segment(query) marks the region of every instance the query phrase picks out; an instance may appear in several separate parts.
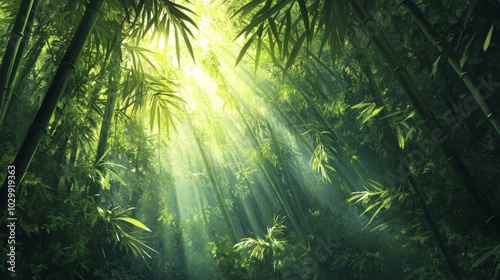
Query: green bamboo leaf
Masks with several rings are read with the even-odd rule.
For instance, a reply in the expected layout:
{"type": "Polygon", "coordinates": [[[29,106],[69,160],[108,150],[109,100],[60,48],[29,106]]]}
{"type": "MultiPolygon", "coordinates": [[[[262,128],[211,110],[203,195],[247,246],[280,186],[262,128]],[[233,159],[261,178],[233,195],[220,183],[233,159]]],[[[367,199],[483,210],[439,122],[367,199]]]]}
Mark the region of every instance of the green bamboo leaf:
{"type": "Polygon", "coordinates": [[[180,63],[180,47],[179,36],[178,34],[179,30],[178,28],[174,28],[174,33],[175,43],[176,55],[179,68],[181,66],[180,63]]]}
{"type": "Polygon", "coordinates": [[[401,149],[404,149],[405,144],[405,140],[402,134],[402,132],[400,128],[398,126],[397,131],[397,135],[398,143],[401,149]]]}
{"type": "Polygon", "coordinates": [[[188,36],[188,32],[193,38],[193,36],[191,32],[184,24],[185,23],[181,23],[182,28],[181,29],[181,34],[184,40],[184,42],[192,59],[194,60],[195,56],[194,57],[194,52],[190,41],[188,36]]]}
{"type": "Polygon", "coordinates": [[[241,60],[247,51],[248,49],[251,45],[256,36],[256,34],[253,34],[244,45],[240,51],[240,52],[236,60],[236,61],[235,65],[239,65],[238,64],[241,60]]]}
{"type": "Polygon", "coordinates": [[[412,127],[406,134],[405,139],[405,141],[408,141],[413,133],[417,130],[416,129],[412,127]]]}
{"type": "Polygon", "coordinates": [[[280,11],[283,7],[287,5],[292,0],[282,0],[272,7],[268,7],[268,5],[267,5],[261,9],[243,29],[237,36],[238,37],[239,37],[244,34],[250,34],[253,29],[262,24],[269,18],[280,11]]]}
{"type": "Polygon", "coordinates": [[[168,8],[171,14],[172,15],[180,21],[183,21],[188,22],[196,28],[197,28],[197,26],[193,19],[186,14],[188,13],[196,16],[196,13],[192,10],[186,7],[176,3],[169,1],[169,4],[173,6],[168,8]],[[187,13],[182,12],[181,10],[183,10],[187,12],[187,13]]]}
{"type": "Polygon", "coordinates": [[[291,24],[292,22],[290,10],[287,10],[285,17],[286,21],[285,22],[285,27],[283,45],[282,53],[285,57],[288,56],[289,43],[291,38],[291,28],[292,30],[291,24]]]}
{"type": "Polygon", "coordinates": [[[433,62],[432,69],[432,75],[434,76],[436,74],[438,67],[441,57],[441,56],[440,54],[434,63],[433,62]]]}
{"type": "Polygon", "coordinates": [[[251,12],[253,10],[260,4],[266,0],[255,0],[246,4],[235,12],[233,16],[235,16],[240,13],[242,15],[240,16],[245,16],[251,12]]]}
{"type": "MultiPolygon", "coordinates": [[[[391,197],[390,197],[385,200],[384,201],[377,209],[370,219],[366,225],[363,229],[364,229],[370,224],[383,208],[386,208],[389,204],[390,206],[391,201],[391,197]]],[[[367,212],[366,209],[365,212],[367,212]]]]}
{"type": "Polygon", "coordinates": [[[374,180],[370,179],[369,180],[369,185],[373,188],[380,192],[384,192],[383,187],[380,183],[374,180]]]}
{"type": "Polygon", "coordinates": [[[345,201],[350,202],[351,202],[355,200],[357,201],[354,203],[358,203],[361,200],[366,197],[367,193],[368,192],[362,191],[364,192],[355,192],[351,193],[351,197],[350,197],[345,201]]]}
{"type": "Polygon", "coordinates": [[[270,18],[268,21],[268,25],[270,30],[269,34],[273,34],[271,35],[275,38],[277,45],[278,43],[278,49],[282,50],[280,49],[282,48],[281,46],[282,44],[280,38],[275,21],[273,18],[270,18]]]}
{"type": "Polygon", "coordinates": [[[473,42],[475,38],[478,33],[478,31],[475,32],[475,33],[469,41],[465,48],[461,58],[460,61],[460,67],[462,68],[465,64],[466,60],[467,61],[469,53],[469,49],[473,42]]]}
{"type": "MultiPolygon", "coordinates": [[[[363,211],[361,215],[364,215],[365,214],[374,208],[381,204],[381,203],[382,202],[379,201],[375,202],[367,207],[364,212],[363,211]]],[[[371,218],[370,221],[368,224],[371,222],[371,218]]],[[[378,212],[377,210],[376,214],[378,212]]],[[[380,210],[380,207],[379,208],[380,210]]]]}
{"type": "Polygon", "coordinates": [[[298,39],[293,48],[288,58],[288,60],[285,67],[285,71],[287,71],[291,66],[295,60],[300,50],[305,38],[306,38],[306,33],[303,33],[298,39]]]}
{"type": "Polygon", "coordinates": [[[359,103],[351,107],[351,109],[357,109],[365,107],[371,104],[372,103],[366,103],[360,102],[362,103],[359,103]]]}
{"type": "Polygon", "coordinates": [[[298,2],[305,30],[305,33],[309,42],[312,40],[312,32],[310,31],[309,16],[305,2],[305,0],[298,0],[298,2]]]}
{"type": "Polygon", "coordinates": [[[257,44],[255,60],[254,67],[254,73],[257,73],[258,68],[259,64],[262,47],[262,39],[263,29],[263,25],[261,25],[256,33],[258,38],[257,40],[257,44]]]}
{"type": "Polygon", "coordinates": [[[122,186],[126,186],[127,185],[125,181],[117,174],[109,169],[107,171],[107,176],[108,174],[110,175],[119,182],[122,186]]]}
{"type": "Polygon", "coordinates": [[[494,29],[494,25],[492,24],[490,28],[486,38],[483,46],[483,50],[486,52],[490,44],[491,39],[493,32],[494,29]]]}
{"type": "Polygon", "coordinates": [[[415,111],[414,110],[401,122],[404,122],[409,119],[413,117],[415,115],[415,111]]]}
{"type": "Polygon", "coordinates": [[[371,111],[371,113],[366,117],[365,118],[362,123],[364,123],[370,119],[376,116],[384,107],[380,107],[378,108],[377,108],[371,111]]]}
{"type": "Polygon", "coordinates": [[[154,121],[157,110],[156,111],[157,103],[157,99],[153,94],[152,101],[150,111],[149,122],[150,120],[150,127],[151,131],[154,125],[154,121]]]}
{"type": "Polygon", "coordinates": [[[380,231],[386,228],[388,228],[389,224],[387,223],[383,223],[379,225],[372,229],[370,232],[373,232],[377,230],[381,230],[380,231]]]}
{"type": "Polygon", "coordinates": [[[373,111],[375,107],[375,103],[369,103],[369,106],[364,109],[359,115],[357,118],[358,119],[362,117],[363,115],[367,115],[369,114],[373,111]]]}
{"type": "Polygon", "coordinates": [[[116,220],[121,220],[129,223],[137,227],[149,232],[152,232],[148,227],[138,220],[135,219],[130,217],[117,217],[116,220]]]}
{"type": "Polygon", "coordinates": [[[483,255],[473,263],[472,268],[474,268],[478,266],[482,263],[488,258],[493,255],[497,255],[500,254],[500,245],[494,247],[489,251],[483,255]]]}

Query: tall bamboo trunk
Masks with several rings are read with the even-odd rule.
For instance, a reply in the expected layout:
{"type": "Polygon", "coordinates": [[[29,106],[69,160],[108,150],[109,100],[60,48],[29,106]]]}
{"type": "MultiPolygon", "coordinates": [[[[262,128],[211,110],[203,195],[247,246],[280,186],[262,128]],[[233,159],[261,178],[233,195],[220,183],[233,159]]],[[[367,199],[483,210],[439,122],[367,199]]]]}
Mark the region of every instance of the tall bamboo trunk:
{"type": "MultiPolygon", "coordinates": [[[[300,225],[299,220],[300,218],[296,217],[295,212],[292,211],[291,206],[288,202],[287,197],[283,192],[279,182],[273,179],[274,177],[269,174],[268,170],[274,170],[273,166],[261,156],[259,157],[257,165],[264,176],[265,179],[269,185],[274,196],[278,202],[282,209],[286,214],[288,219],[291,223],[294,228],[301,239],[303,238],[303,231],[300,225]]],[[[259,141],[257,137],[253,131],[248,121],[245,117],[240,107],[235,107],[238,114],[243,121],[247,130],[250,134],[250,139],[255,149],[259,149],[259,141]]],[[[235,96],[231,96],[232,99],[236,100],[235,96]]]]}
{"type": "MultiPolygon", "coordinates": [[[[304,221],[308,207],[304,201],[306,198],[298,193],[300,192],[297,182],[289,169],[286,159],[282,153],[282,149],[279,144],[277,140],[274,132],[270,124],[268,124],[268,128],[272,143],[276,150],[276,154],[279,161],[282,165],[282,172],[278,172],[283,176],[285,188],[288,187],[288,190],[284,189],[283,192],[286,193],[289,191],[289,195],[285,196],[293,212],[296,217],[300,227],[302,227],[305,225],[305,221],[304,221]]],[[[284,186],[281,183],[280,186],[284,186]]]]}
{"type": "Polygon", "coordinates": [[[227,228],[228,233],[234,245],[238,242],[237,234],[232,220],[230,214],[225,198],[222,192],[214,171],[206,153],[200,138],[196,133],[194,126],[191,123],[192,130],[205,167],[207,171],[207,174],[215,195],[220,209],[227,228]]]}
{"type": "Polygon", "coordinates": [[[1,128],[7,110],[9,101],[11,97],[9,89],[10,82],[14,69],[17,69],[16,63],[16,59],[19,48],[23,40],[26,27],[28,23],[33,4],[35,0],[22,0],[9,38],[0,68],[0,126],[1,128]]]}
{"type": "MultiPolygon", "coordinates": [[[[19,151],[12,165],[15,166],[16,182],[16,193],[19,194],[22,188],[22,179],[36,151],[44,136],[51,117],[68,84],[84,45],[94,26],[101,12],[105,0],[92,0],[87,7],[86,11],[60,64],[41,105],[31,125],[19,151]]],[[[6,209],[8,189],[9,185],[6,177],[0,190],[0,213],[4,213],[6,209]]]]}
{"type": "MultiPolygon", "coordinates": [[[[489,90],[484,88],[476,77],[469,71],[461,67],[459,61],[453,51],[447,56],[447,61],[454,71],[460,78],[472,95],[481,110],[499,137],[500,135],[500,122],[496,111],[492,110],[485,100],[489,97],[489,94],[480,93],[480,89],[489,90]]],[[[432,44],[436,46],[439,51],[443,52],[447,46],[446,39],[435,31],[420,9],[410,0],[406,0],[401,2],[409,11],[415,21],[420,28],[432,44]]]]}
{"type": "Polygon", "coordinates": [[[417,112],[423,120],[435,144],[439,146],[441,150],[447,158],[447,163],[459,181],[468,191],[482,213],[484,222],[492,225],[498,234],[500,231],[500,220],[497,216],[496,212],[475,181],[460,157],[458,157],[448,144],[446,139],[449,137],[439,123],[426,102],[421,95],[415,83],[407,71],[404,67],[382,32],[378,27],[375,20],[368,15],[364,8],[358,0],[349,0],[349,2],[373,41],[381,53],[408,97],[417,112]]]}
{"type": "MultiPolygon", "coordinates": [[[[21,63],[21,61],[24,55],[25,50],[31,38],[33,26],[35,20],[35,16],[38,10],[39,0],[34,0],[28,19],[28,21],[25,28],[24,37],[20,44],[18,51],[17,51],[13,67],[9,81],[8,87],[9,95],[13,89],[18,77],[17,73],[21,63]]],[[[9,105],[7,103],[7,108],[9,105]]],[[[1,121],[0,124],[1,127],[1,121]]]]}
{"type": "MultiPolygon", "coordinates": [[[[46,41],[43,37],[39,37],[37,41],[33,43],[33,47],[26,54],[23,65],[22,69],[19,70],[19,74],[15,76],[15,80],[9,88],[9,90],[13,93],[11,102],[16,97],[16,93],[22,89],[24,85],[23,83],[33,69],[41,54],[46,41]]],[[[9,108],[11,111],[13,106],[9,106],[9,108]]],[[[9,111],[6,111],[6,114],[9,115],[9,111]]]]}
{"type": "MultiPolygon", "coordinates": [[[[98,164],[104,160],[108,147],[108,142],[113,121],[116,102],[116,98],[118,94],[118,89],[121,76],[121,64],[122,60],[121,45],[122,40],[121,31],[122,27],[121,25],[117,25],[115,38],[113,42],[114,46],[112,50],[108,83],[107,97],[104,114],[101,125],[99,136],[98,145],[96,151],[95,164],[100,171],[102,171],[98,164]]],[[[96,197],[101,191],[99,185],[95,182],[90,185],[89,191],[89,195],[96,197]]]]}

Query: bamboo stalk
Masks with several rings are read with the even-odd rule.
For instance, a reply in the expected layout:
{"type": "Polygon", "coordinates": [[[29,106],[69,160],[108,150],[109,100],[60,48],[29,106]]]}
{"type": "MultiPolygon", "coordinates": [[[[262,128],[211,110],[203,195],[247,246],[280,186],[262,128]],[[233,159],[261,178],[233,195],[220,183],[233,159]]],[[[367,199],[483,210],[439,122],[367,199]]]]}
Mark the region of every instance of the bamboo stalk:
{"type": "Polygon", "coordinates": [[[222,193],[220,186],[216,178],[216,175],[210,163],[200,138],[196,134],[195,127],[190,122],[193,133],[199,150],[203,160],[204,165],[207,170],[208,177],[214,192],[220,209],[228,231],[229,236],[234,244],[238,243],[237,234],[228,208],[223,194],[222,193]]]}
{"type": "MultiPolygon", "coordinates": [[[[259,154],[260,158],[257,164],[264,177],[269,185],[274,196],[277,200],[281,207],[285,212],[293,227],[296,231],[299,237],[303,239],[302,229],[300,226],[299,219],[292,210],[290,204],[282,190],[280,186],[279,182],[275,182],[272,177],[267,170],[266,166],[264,164],[263,157],[259,154]]],[[[247,130],[250,134],[251,142],[257,150],[259,147],[259,142],[248,121],[239,107],[235,107],[238,114],[243,121],[247,130]]],[[[236,99],[235,97],[231,95],[231,98],[236,99]]]]}
{"type": "MultiPolygon", "coordinates": [[[[122,60],[121,47],[121,34],[122,26],[118,25],[116,29],[117,34],[116,35],[113,42],[114,44],[112,52],[112,58],[110,64],[111,68],[109,74],[109,84],[107,92],[107,97],[104,114],[99,135],[98,145],[96,151],[95,164],[103,160],[108,149],[108,141],[113,120],[116,102],[117,93],[121,76],[121,64],[122,60]]],[[[101,192],[97,183],[91,183],[89,191],[89,195],[94,197],[101,192]]],[[[98,168],[102,171],[100,167],[98,168]]]]}
{"type": "Polygon", "coordinates": [[[16,59],[19,48],[24,37],[25,28],[27,26],[33,4],[35,0],[22,0],[9,39],[0,68],[0,126],[1,128],[6,113],[11,95],[9,90],[10,80],[12,78],[13,70],[17,68],[16,63],[16,59]]]}
{"type": "MultiPolygon", "coordinates": [[[[46,132],[51,117],[69,82],[71,75],[76,67],[76,64],[82,52],[84,45],[94,26],[101,12],[105,0],[92,0],[88,6],[83,17],[63,58],[52,81],[43,101],[33,121],[12,165],[15,166],[16,174],[16,193],[20,193],[22,189],[21,183],[26,171],[46,132]]],[[[6,209],[8,189],[8,181],[6,177],[0,190],[0,213],[4,213],[6,209]]]]}
{"type": "MultiPolygon", "coordinates": [[[[26,25],[24,34],[24,38],[21,42],[17,53],[15,59],[13,67],[9,81],[8,87],[7,87],[9,91],[12,91],[13,85],[16,83],[18,75],[17,76],[18,69],[21,63],[20,62],[24,55],[24,52],[31,38],[32,33],[33,25],[38,8],[39,0],[34,0],[28,19],[28,21],[26,25]]],[[[9,105],[7,103],[7,108],[9,105]]],[[[1,126],[1,120],[0,123],[1,126]]]]}

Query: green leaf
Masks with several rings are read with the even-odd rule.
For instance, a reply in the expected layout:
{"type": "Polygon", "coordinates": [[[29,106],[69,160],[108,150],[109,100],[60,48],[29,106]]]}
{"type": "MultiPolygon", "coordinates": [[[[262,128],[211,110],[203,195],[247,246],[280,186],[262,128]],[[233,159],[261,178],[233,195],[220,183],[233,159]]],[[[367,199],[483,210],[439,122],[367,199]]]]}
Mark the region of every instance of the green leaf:
{"type": "Polygon", "coordinates": [[[307,34],[307,38],[309,42],[313,39],[312,38],[313,35],[311,31],[310,32],[309,16],[305,2],[305,0],[298,0],[300,10],[302,17],[305,30],[305,34],[307,34]]]}
{"type": "Polygon", "coordinates": [[[357,109],[365,107],[371,104],[372,103],[366,103],[360,102],[362,103],[359,103],[351,107],[351,109],[357,109]]]}
{"type": "Polygon", "coordinates": [[[475,33],[469,41],[465,48],[461,58],[460,61],[460,67],[462,68],[465,64],[466,60],[467,61],[469,53],[469,49],[473,42],[478,32],[476,31],[475,33]]]}
{"type": "Polygon", "coordinates": [[[402,134],[402,132],[400,128],[398,126],[397,131],[397,135],[398,143],[401,149],[404,149],[405,144],[405,140],[402,134]]]}
{"type": "Polygon", "coordinates": [[[405,137],[405,141],[408,141],[413,133],[417,130],[416,129],[412,127],[407,133],[405,137]]]}
{"type": "Polygon", "coordinates": [[[256,34],[253,34],[244,45],[240,51],[240,52],[236,60],[236,61],[235,65],[239,65],[238,64],[241,60],[247,51],[248,49],[251,45],[256,36],[256,34]]]}
{"type": "Polygon", "coordinates": [[[432,76],[434,76],[436,74],[438,67],[441,57],[441,56],[440,54],[434,63],[433,62],[432,69],[432,76]]]}
{"type": "Polygon", "coordinates": [[[494,25],[492,24],[490,28],[486,38],[483,46],[483,50],[486,52],[490,44],[491,38],[493,33],[494,25]]]}
{"type": "Polygon", "coordinates": [[[121,220],[129,223],[146,231],[152,232],[148,227],[138,220],[134,219],[135,218],[125,217],[117,217],[116,220],[121,220]]]}
{"type": "Polygon", "coordinates": [[[372,110],[364,119],[362,123],[365,123],[366,122],[378,114],[384,107],[383,106],[372,110]]]}
{"type": "Polygon", "coordinates": [[[483,255],[472,264],[472,268],[474,268],[478,266],[488,258],[493,255],[498,255],[500,252],[500,246],[495,246],[489,251],[483,255]]]}
{"type": "Polygon", "coordinates": [[[295,60],[303,43],[305,38],[306,38],[306,33],[303,33],[298,39],[293,48],[288,58],[288,60],[285,67],[285,72],[289,69],[295,60]]]}

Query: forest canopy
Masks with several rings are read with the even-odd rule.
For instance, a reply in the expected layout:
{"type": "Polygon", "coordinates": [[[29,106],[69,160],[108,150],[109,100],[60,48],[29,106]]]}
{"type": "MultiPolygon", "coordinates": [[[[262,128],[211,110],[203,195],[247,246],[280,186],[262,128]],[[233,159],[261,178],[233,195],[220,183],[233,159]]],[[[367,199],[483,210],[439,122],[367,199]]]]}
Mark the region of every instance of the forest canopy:
{"type": "Polygon", "coordinates": [[[397,0],[175,0],[0,0],[0,226],[1,276],[22,279],[499,279],[500,263],[500,70],[500,1],[443,0],[439,1],[397,0]]]}

